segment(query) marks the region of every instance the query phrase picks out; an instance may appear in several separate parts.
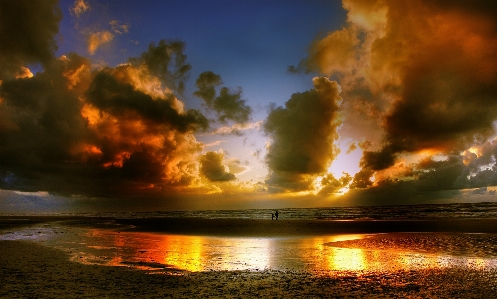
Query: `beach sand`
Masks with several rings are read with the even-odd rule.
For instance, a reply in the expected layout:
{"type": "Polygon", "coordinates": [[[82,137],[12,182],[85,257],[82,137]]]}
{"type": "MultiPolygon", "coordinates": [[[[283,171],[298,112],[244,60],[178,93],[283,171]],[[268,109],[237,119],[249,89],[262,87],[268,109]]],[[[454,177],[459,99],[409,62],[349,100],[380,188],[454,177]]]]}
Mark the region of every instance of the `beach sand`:
{"type": "MultiPolygon", "coordinates": [[[[447,224],[431,223],[435,233],[428,233],[429,226],[421,227],[423,232],[415,232],[412,222],[405,224],[406,232],[397,226],[392,232],[383,235],[386,225],[376,223],[356,223],[344,224],[342,233],[370,233],[377,230],[383,234],[375,234],[365,238],[328,242],[323,243],[323,248],[363,250],[372,255],[395,248],[391,254],[420,249],[409,256],[416,257],[423,252],[429,254],[442,252],[461,257],[465,263],[458,262],[425,267],[409,266],[399,268],[365,271],[353,269],[313,271],[289,269],[227,270],[197,272],[178,269],[174,271],[146,271],[130,266],[106,266],[77,262],[77,252],[64,251],[33,240],[0,240],[0,298],[239,298],[497,298],[497,267],[478,261],[495,261],[495,236],[488,227],[489,223],[473,222],[464,227],[471,230],[471,235],[454,231],[454,226],[442,229],[447,224]]],[[[34,237],[44,234],[43,229],[51,228],[56,233],[72,239],[79,237],[71,234],[82,229],[89,232],[108,232],[111,236],[124,235],[132,229],[131,235],[150,230],[173,232],[173,225],[165,225],[168,221],[96,219],[64,217],[26,217],[22,218],[4,217],[0,219],[0,226],[4,235],[14,235],[19,231],[30,229],[34,237]],[[121,223],[118,230],[115,223],[121,223]]],[[[213,228],[209,231],[226,239],[233,239],[227,235],[261,237],[276,240],[299,236],[304,239],[335,232],[339,228],[328,223],[308,221],[306,225],[297,222],[243,221],[235,220],[215,221],[184,219],[179,233],[202,234],[209,232],[203,228],[211,222],[213,228]],[[277,228],[263,233],[259,231],[258,225],[272,225],[277,228]],[[313,232],[309,227],[322,227],[313,232]],[[300,227],[300,233],[295,232],[300,227]]],[[[179,225],[179,220],[173,220],[179,225]]]]}

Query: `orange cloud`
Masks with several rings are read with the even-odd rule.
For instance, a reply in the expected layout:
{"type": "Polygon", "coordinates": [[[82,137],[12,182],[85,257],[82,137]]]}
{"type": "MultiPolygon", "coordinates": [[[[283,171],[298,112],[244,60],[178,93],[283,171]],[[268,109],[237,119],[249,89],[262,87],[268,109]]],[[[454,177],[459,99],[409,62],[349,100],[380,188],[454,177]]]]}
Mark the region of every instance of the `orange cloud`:
{"type": "Polygon", "coordinates": [[[338,75],[343,90],[345,121],[343,132],[360,139],[367,138],[376,150],[365,150],[361,164],[368,174],[394,166],[398,154],[432,150],[447,153],[464,150],[477,141],[481,142],[493,134],[493,122],[497,120],[496,89],[492,87],[497,85],[497,33],[494,14],[497,10],[496,6],[488,3],[469,4],[464,1],[424,1],[420,0],[401,2],[393,0],[381,1],[343,0],[343,6],[347,11],[347,23],[342,29],[331,32],[324,38],[313,43],[309,56],[303,63],[307,68],[319,70],[327,75],[338,75]]]}
{"type": "MultiPolygon", "coordinates": [[[[69,54],[53,60],[45,69],[33,76],[7,80],[1,84],[1,95],[3,100],[0,104],[0,133],[4,142],[0,152],[0,176],[11,174],[12,180],[0,182],[2,188],[28,191],[39,190],[67,194],[78,194],[94,196],[133,196],[137,194],[164,194],[186,189],[196,190],[201,184],[199,159],[203,147],[192,134],[204,130],[209,126],[208,120],[197,110],[185,109],[183,103],[176,98],[171,88],[175,84],[155,75],[148,67],[147,62],[140,59],[113,68],[91,69],[90,60],[75,54],[69,54]]],[[[160,62],[160,51],[168,51],[167,44],[163,42],[164,48],[153,48],[155,60],[160,62]]],[[[161,62],[167,66],[169,59],[161,62]]],[[[171,75],[164,71],[163,76],[171,75]]]]}
{"type": "Polygon", "coordinates": [[[83,0],[75,0],[74,3],[73,7],[70,10],[72,14],[79,18],[81,14],[82,14],[88,10],[92,9],[91,8],[90,4],[87,2],[83,0]]]}
{"type": "Polygon", "coordinates": [[[107,43],[113,40],[114,36],[110,31],[100,31],[102,32],[91,33],[88,37],[88,52],[90,55],[94,55],[98,48],[100,48],[102,45],[107,43]]]}

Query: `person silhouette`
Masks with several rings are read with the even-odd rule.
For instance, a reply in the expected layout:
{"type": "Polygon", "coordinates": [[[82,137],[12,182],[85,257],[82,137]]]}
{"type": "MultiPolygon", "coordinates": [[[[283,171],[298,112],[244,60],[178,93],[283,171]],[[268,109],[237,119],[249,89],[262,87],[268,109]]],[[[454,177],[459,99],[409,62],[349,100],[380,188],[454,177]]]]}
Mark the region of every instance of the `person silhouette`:
{"type": "Polygon", "coordinates": [[[275,216],[273,212],[272,214],[272,220],[274,220],[274,216],[275,216]]]}
{"type": "Polygon", "coordinates": [[[275,211],[275,217],[277,221],[278,219],[278,211],[275,211]]]}

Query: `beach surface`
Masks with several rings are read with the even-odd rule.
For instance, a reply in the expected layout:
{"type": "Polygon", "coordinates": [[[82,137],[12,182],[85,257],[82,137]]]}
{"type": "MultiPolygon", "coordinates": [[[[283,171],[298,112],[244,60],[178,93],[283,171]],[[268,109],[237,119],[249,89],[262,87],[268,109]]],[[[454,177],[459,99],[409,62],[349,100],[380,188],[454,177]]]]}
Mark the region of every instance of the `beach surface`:
{"type": "Polygon", "coordinates": [[[225,219],[116,219],[105,217],[30,217],[0,217],[0,298],[148,298],[429,298],[497,298],[497,231],[496,220],[491,219],[455,221],[451,220],[407,221],[286,221],[225,219]]]}

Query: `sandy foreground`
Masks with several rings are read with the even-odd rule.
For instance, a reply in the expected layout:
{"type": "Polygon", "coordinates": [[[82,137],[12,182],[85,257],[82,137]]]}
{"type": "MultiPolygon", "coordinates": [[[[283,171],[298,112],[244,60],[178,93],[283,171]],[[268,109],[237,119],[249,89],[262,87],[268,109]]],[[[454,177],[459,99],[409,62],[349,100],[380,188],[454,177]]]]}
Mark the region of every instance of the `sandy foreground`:
{"type": "MultiPolygon", "coordinates": [[[[462,223],[450,225],[440,222],[422,225],[419,233],[412,222],[391,228],[383,223],[354,223],[335,225],[329,223],[308,221],[304,222],[236,221],[232,220],[210,221],[189,219],[160,221],[73,218],[33,217],[16,218],[10,217],[0,217],[0,235],[13,236],[18,232],[27,231],[33,235],[32,239],[4,238],[0,243],[0,298],[254,298],[497,298],[497,238],[491,221],[469,221],[465,227],[462,223]],[[156,240],[157,233],[141,235],[138,231],[158,231],[170,233],[174,228],[174,222],[182,228],[176,228],[182,234],[207,234],[206,225],[211,224],[213,234],[220,236],[220,240],[231,240],[232,247],[236,247],[230,236],[248,236],[257,243],[274,241],[280,247],[270,258],[284,260],[289,247],[296,244],[285,240],[314,240],[313,235],[326,235],[345,230],[345,233],[370,233],[388,230],[388,234],[375,234],[366,238],[338,240],[330,243],[326,238],[319,239],[323,252],[304,248],[301,259],[314,254],[315,268],[289,268],[267,267],[258,269],[189,271],[182,269],[170,269],[166,271],[146,271],[137,267],[127,266],[122,260],[120,266],[82,263],[79,249],[67,247],[64,242],[90,247],[116,255],[115,250],[86,244],[92,239],[83,239],[80,233],[85,232],[85,238],[98,236],[103,240],[120,241],[125,245],[132,240],[156,240]],[[342,268],[327,268],[315,261],[323,258],[326,265],[332,261],[321,255],[343,250],[361,251],[363,265],[354,265],[354,257],[342,268]],[[37,237],[49,229],[58,236],[65,236],[52,242],[40,242],[37,237]],[[396,265],[388,263],[393,256],[398,260],[400,255],[410,257],[409,263],[396,265]],[[418,266],[427,260],[425,256],[432,257],[437,263],[418,266]],[[461,235],[460,230],[470,231],[461,235]],[[461,224],[464,229],[456,227],[461,224]]],[[[153,251],[153,245],[140,244],[135,253],[146,254],[153,251]]],[[[120,257],[132,257],[123,253],[120,257]]]]}

